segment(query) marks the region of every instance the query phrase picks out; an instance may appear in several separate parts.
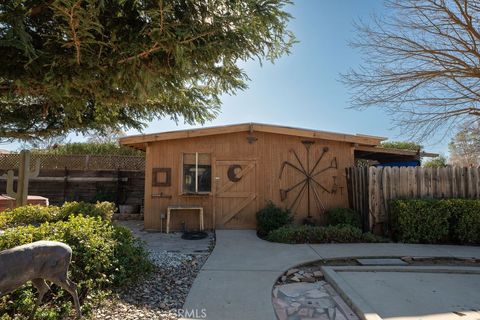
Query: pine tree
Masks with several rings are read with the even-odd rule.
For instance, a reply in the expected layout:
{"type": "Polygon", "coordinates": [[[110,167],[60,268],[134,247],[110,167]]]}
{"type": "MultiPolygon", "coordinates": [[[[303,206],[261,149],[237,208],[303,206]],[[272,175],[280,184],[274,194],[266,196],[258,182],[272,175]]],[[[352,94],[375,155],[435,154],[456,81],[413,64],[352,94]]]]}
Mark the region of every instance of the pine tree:
{"type": "Polygon", "coordinates": [[[287,26],[290,16],[284,9],[290,0],[90,0],[7,0],[0,3],[0,139],[16,138],[23,139],[40,138],[72,132],[84,132],[134,128],[141,129],[146,122],[158,118],[169,117],[176,121],[182,118],[188,123],[201,123],[214,117],[219,111],[221,95],[246,88],[247,75],[238,65],[238,61],[254,59],[273,61],[287,53],[295,40],[287,26]]]}

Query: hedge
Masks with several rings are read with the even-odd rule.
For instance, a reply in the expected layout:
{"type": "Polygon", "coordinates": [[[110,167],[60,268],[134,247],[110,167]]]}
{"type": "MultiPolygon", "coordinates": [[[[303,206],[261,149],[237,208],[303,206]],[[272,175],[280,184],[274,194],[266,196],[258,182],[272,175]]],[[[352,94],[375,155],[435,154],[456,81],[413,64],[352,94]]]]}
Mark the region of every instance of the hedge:
{"type": "Polygon", "coordinates": [[[98,202],[95,204],[83,202],[66,202],[61,207],[53,206],[29,205],[7,210],[0,212],[0,229],[30,225],[38,225],[45,222],[67,221],[70,215],[77,215],[81,214],[85,216],[99,217],[105,220],[110,220],[116,208],[114,204],[110,202],[98,202]]]}
{"type": "Polygon", "coordinates": [[[334,225],[345,224],[350,225],[354,227],[361,228],[362,226],[361,218],[359,213],[351,209],[347,208],[335,208],[326,212],[327,220],[327,225],[334,225]]]}
{"type": "Polygon", "coordinates": [[[366,242],[383,242],[387,241],[370,233],[362,233],[361,229],[348,225],[324,226],[315,226],[303,225],[301,226],[285,226],[272,231],[267,235],[266,240],[273,242],[287,243],[291,244],[306,243],[343,243],[366,242]]]}
{"type": "Polygon", "coordinates": [[[395,239],[400,241],[412,243],[447,243],[470,244],[480,244],[480,200],[466,199],[409,199],[405,200],[392,200],[391,205],[390,228],[395,239]]]}
{"type": "MultiPolygon", "coordinates": [[[[8,221],[8,228],[0,236],[0,250],[40,240],[51,240],[64,242],[72,248],[73,254],[69,272],[70,277],[78,286],[78,291],[84,313],[88,314],[94,304],[112,289],[132,282],[151,271],[153,267],[141,242],[135,238],[129,230],[123,227],[112,224],[108,217],[113,205],[107,203],[92,206],[82,203],[68,203],[60,208],[56,207],[26,206],[10,211],[15,218],[8,221]],[[37,224],[28,224],[28,220],[37,224]],[[68,218],[64,218],[68,212],[68,218]]],[[[32,286],[28,285],[16,291],[0,298],[0,312],[5,315],[0,319],[25,319],[33,309],[36,298],[36,291],[32,286]]],[[[44,302],[35,314],[35,319],[63,319],[72,313],[72,304],[70,295],[52,284],[52,292],[45,297],[44,302]]]]}

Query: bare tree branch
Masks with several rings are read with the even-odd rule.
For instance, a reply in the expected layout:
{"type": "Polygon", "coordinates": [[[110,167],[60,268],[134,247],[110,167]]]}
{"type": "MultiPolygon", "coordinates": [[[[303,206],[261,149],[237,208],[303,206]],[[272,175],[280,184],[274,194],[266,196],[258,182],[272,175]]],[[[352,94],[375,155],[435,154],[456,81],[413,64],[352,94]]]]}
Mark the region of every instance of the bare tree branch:
{"type": "Polygon", "coordinates": [[[342,80],[352,91],[352,106],[360,109],[374,106],[383,108],[392,115],[395,125],[399,127],[413,139],[424,140],[439,132],[447,134],[458,125],[480,117],[480,52],[478,46],[480,42],[480,0],[388,0],[386,3],[389,13],[384,17],[373,16],[373,23],[368,24],[361,21],[355,24],[358,31],[358,38],[350,44],[361,52],[364,63],[357,69],[342,75],[342,80]]]}

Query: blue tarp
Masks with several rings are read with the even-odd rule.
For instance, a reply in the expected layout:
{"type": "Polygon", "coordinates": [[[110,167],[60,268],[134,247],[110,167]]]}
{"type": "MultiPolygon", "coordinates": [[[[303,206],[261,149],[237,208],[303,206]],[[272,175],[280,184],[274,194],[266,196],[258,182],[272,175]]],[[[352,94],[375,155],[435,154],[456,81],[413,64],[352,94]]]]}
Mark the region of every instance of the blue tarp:
{"type": "Polygon", "coordinates": [[[381,163],[374,166],[379,167],[387,167],[385,166],[394,167],[416,167],[421,165],[420,161],[418,160],[410,160],[408,161],[401,161],[397,162],[381,163]]]}

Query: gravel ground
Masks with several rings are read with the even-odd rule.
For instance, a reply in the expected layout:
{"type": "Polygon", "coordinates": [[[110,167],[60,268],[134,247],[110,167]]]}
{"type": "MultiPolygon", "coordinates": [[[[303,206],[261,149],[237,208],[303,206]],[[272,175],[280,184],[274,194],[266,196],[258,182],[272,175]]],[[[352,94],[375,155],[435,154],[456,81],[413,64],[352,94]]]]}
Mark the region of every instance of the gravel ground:
{"type": "Polygon", "coordinates": [[[179,314],[178,309],[181,309],[192,284],[201,267],[207,259],[209,254],[195,255],[169,252],[165,251],[150,251],[150,256],[155,265],[155,270],[148,278],[141,281],[135,285],[116,294],[101,306],[93,311],[93,319],[118,320],[149,319],[179,319],[179,314]]]}

